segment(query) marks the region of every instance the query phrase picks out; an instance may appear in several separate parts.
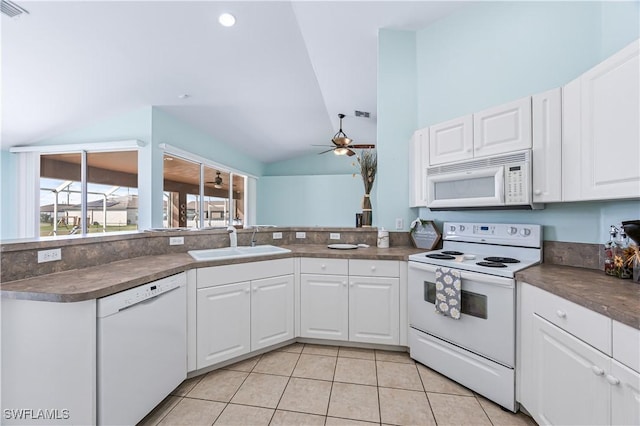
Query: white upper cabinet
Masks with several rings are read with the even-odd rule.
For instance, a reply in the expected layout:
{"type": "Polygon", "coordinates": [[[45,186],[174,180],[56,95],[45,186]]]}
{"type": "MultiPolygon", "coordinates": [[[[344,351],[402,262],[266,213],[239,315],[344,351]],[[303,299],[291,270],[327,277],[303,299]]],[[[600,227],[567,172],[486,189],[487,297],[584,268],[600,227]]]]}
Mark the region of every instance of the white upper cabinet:
{"type": "Polygon", "coordinates": [[[473,114],[473,145],[474,157],[482,157],[532,148],[531,127],[531,98],[530,96],[473,114]]]}
{"type": "Polygon", "coordinates": [[[640,168],[637,163],[640,157],[640,40],[637,40],[564,87],[563,94],[563,146],[562,151],[563,183],[564,201],[630,198],[640,197],[640,168]]]}
{"type": "Polygon", "coordinates": [[[429,164],[434,165],[464,160],[473,158],[473,122],[472,115],[468,115],[437,124],[429,127],[429,164]]]}
{"type": "Polygon", "coordinates": [[[426,206],[427,201],[426,188],[426,168],[429,163],[429,129],[426,128],[415,131],[409,146],[409,207],[421,207],[426,206]]]}
{"type": "Polygon", "coordinates": [[[558,202],[562,200],[561,170],[562,164],[562,119],[561,110],[562,106],[561,89],[557,88],[532,97],[532,115],[533,119],[532,128],[532,149],[533,201],[537,203],[558,202]]]}

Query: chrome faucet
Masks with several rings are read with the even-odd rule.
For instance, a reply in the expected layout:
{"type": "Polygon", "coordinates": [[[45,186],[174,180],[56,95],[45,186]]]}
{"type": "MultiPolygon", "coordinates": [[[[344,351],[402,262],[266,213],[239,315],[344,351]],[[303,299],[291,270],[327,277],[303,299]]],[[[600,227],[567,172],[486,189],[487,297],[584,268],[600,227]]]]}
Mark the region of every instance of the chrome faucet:
{"type": "Polygon", "coordinates": [[[275,227],[274,225],[252,225],[253,231],[251,238],[251,240],[250,244],[253,248],[255,246],[257,241],[256,241],[255,237],[260,228],[264,228],[275,227]]]}
{"type": "Polygon", "coordinates": [[[229,232],[230,242],[230,247],[237,247],[237,232],[235,227],[233,226],[228,226],[227,229],[228,234],[229,232]]]}

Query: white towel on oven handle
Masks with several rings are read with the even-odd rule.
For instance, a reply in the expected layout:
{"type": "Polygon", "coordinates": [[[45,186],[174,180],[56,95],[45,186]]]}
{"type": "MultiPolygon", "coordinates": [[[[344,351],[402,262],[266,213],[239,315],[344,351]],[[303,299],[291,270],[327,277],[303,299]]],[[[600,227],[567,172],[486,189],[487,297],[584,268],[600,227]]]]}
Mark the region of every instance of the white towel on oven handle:
{"type": "Polygon", "coordinates": [[[434,303],[436,312],[454,319],[459,319],[461,315],[461,284],[460,271],[449,268],[437,267],[435,273],[436,298],[434,303]]]}

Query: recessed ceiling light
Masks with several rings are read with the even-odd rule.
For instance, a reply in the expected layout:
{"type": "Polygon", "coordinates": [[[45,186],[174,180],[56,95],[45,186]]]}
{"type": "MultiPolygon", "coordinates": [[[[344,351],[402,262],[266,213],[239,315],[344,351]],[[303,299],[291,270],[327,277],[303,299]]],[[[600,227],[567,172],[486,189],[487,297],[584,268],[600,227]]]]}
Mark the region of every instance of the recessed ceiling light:
{"type": "Polygon", "coordinates": [[[235,18],[232,14],[228,13],[222,13],[219,17],[219,22],[222,26],[229,27],[233,26],[235,24],[236,20],[235,18]]]}
{"type": "Polygon", "coordinates": [[[177,97],[181,99],[186,99],[190,97],[190,95],[188,94],[181,94],[177,97]]]}

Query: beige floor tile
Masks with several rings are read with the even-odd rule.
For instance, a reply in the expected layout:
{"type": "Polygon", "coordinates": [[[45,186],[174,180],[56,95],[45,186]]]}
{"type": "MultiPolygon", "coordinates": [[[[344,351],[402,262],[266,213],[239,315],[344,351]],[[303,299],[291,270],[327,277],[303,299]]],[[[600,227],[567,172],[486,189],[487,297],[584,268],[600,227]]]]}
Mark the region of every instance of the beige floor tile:
{"type": "Polygon", "coordinates": [[[303,354],[316,355],[334,356],[335,358],[338,354],[338,347],[336,346],[323,345],[309,344],[305,344],[305,345],[302,351],[303,354]]]}
{"type": "Polygon", "coordinates": [[[223,369],[238,371],[247,372],[251,372],[262,356],[257,356],[229,365],[223,369]]]}
{"type": "Polygon", "coordinates": [[[432,392],[452,394],[468,396],[473,396],[473,392],[458,383],[419,363],[416,363],[425,391],[432,392]]]}
{"type": "Polygon", "coordinates": [[[325,424],[325,417],[320,415],[301,413],[289,411],[278,410],[277,409],[269,426],[312,426],[316,425],[321,426],[325,424]]]}
{"type": "Polygon", "coordinates": [[[367,426],[376,425],[380,423],[372,422],[360,421],[356,420],[340,418],[332,417],[327,417],[325,425],[328,426],[367,426]]]}
{"type": "Polygon", "coordinates": [[[329,356],[311,355],[301,354],[297,364],[293,372],[292,376],[297,377],[331,381],[333,380],[336,363],[337,358],[329,356]]]}
{"type": "Polygon", "coordinates": [[[478,395],[476,397],[485,412],[494,426],[535,426],[536,424],[532,418],[522,412],[514,413],[505,411],[499,406],[483,397],[478,395]]]}
{"type": "Polygon", "coordinates": [[[299,378],[292,378],[289,381],[278,407],[278,409],[322,415],[326,415],[330,396],[332,383],[331,382],[299,378]]]}
{"type": "Polygon", "coordinates": [[[394,362],[376,361],[378,382],[378,386],[411,390],[423,391],[422,383],[415,364],[407,364],[394,362]]]}
{"type": "Polygon", "coordinates": [[[218,402],[197,399],[183,398],[159,424],[163,426],[174,425],[211,425],[225,408],[226,404],[218,402]]]}
{"type": "Polygon", "coordinates": [[[296,353],[301,353],[303,349],[304,345],[303,343],[294,343],[287,346],[282,347],[276,350],[279,351],[289,352],[296,353]]]}
{"type": "Polygon", "coordinates": [[[380,422],[379,414],[378,393],[376,386],[369,386],[334,382],[329,405],[328,416],[358,420],[380,422]]]}
{"type": "Polygon", "coordinates": [[[437,423],[439,426],[448,425],[486,425],[490,426],[491,422],[475,397],[453,395],[434,393],[427,393],[427,395],[437,423]]]}
{"type": "Polygon", "coordinates": [[[249,405],[270,408],[276,407],[283,393],[289,379],[288,377],[255,373],[251,373],[244,382],[233,397],[230,403],[249,405]]]}
{"type": "Polygon", "coordinates": [[[171,395],[178,396],[186,396],[199,382],[205,375],[201,375],[193,378],[184,380],[178,387],[171,392],[171,395]]]}
{"type": "Polygon", "coordinates": [[[377,386],[376,369],[375,361],[371,360],[338,357],[334,381],[339,382],[377,386]]]}
{"type": "Polygon", "coordinates": [[[275,351],[263,355],[260,360],[254,368],[252,372],[263,373],[290,376],[294,369],[300,355],[296,353],[283,352],[279,351],[275,351]]]}
{"type": "Polygon", "coordinates": [[[144,418],[138,423],[138,426],[154,426],[166,416],[179,402],[182,398],[175,396],[168,396],[159,404],[144,418]]]}
{"type": "Polygon", "coordinates": [[[375,352],[371,349],[355,348],[343,347],[339,347],[338,357],[354,358],[371,360],[375,360],[375,352]]]}
{"type": "Polygon", "coordinates": [[[250,425],[255,426],[268,425],[272,417],[275,410],[271,409],[232,404],[228,404],[222,413],[218,418],[214,424],[217,425],[232,425],[245,426],[250,425]]]}
{"type": "Polygon", "coordinates": [[[408,352],[393,351],[375,350],[376,361],[382,361],[404,363],[413,364],[416,362],[412,359],[411,359],[408,352]]]}
{"type": "Polygon", "coordinates": [[[425,392],[386,388],[379,388],[379,398],[380,402],[381,422],[396,425],[436,425],[425,392]]]}
{"type": "Polygon", "coordinates": [[[189,397],[224,402],[229,402],[232,397],[248,375],[248,373],[228,370],[216,370],[206,375],[187,395],[189,397]]]}

